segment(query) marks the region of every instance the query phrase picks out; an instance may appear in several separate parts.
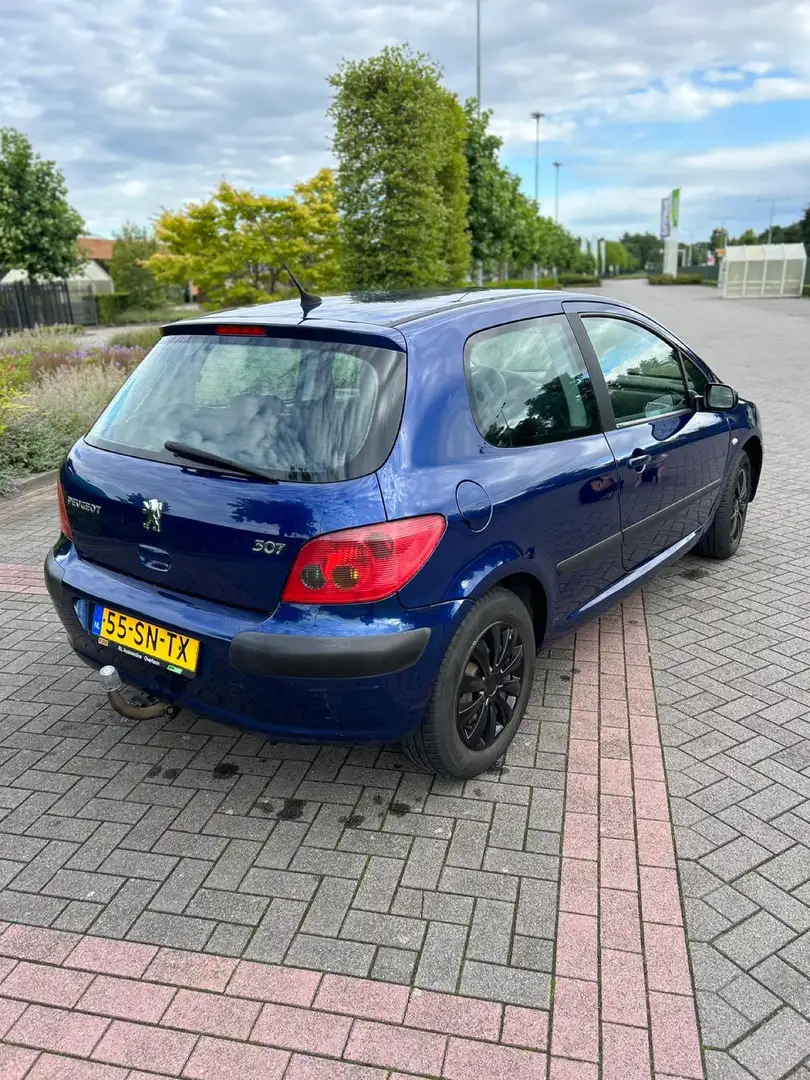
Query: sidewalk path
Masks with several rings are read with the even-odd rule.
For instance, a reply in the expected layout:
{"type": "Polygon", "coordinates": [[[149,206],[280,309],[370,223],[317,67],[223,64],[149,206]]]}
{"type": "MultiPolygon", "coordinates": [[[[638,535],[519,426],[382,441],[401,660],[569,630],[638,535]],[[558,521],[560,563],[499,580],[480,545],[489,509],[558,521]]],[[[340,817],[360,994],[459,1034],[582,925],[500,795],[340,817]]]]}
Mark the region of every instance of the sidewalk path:
{"type": "Polygon", "coordinates": [[[53,495],[43,490],[0,505],[0,1079],[7,1080],[146,1080],[150,1077],[371,1080],[442,1077],[448,1080],[749,1080],[810,1079],[804,1064],[810,1052],[810,758],[803,749],[810,718],[810,616],[806,546],[810,493],[800,467],[810,434],[800,427],[810,304],[725,304],[707,290],[653,290],[633,281],[615,289],[658,312],[763,407],[769,461],[739,558],[723,565],[688,559],[569,642],[542,656],[527,718],[500,768],[466,784],[421,775],[390,748],[281,745],[185,713],[170,721],[130,723],[111,712],[92,675],[73,658],[41,586],[40,565],[57,525],[53,495]]]}

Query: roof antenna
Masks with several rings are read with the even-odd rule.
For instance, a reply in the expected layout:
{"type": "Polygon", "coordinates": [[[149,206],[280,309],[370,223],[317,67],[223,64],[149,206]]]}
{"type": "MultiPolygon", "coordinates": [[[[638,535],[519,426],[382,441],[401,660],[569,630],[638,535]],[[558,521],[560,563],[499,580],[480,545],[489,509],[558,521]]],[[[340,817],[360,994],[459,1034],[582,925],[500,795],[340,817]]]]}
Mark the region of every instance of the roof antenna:
{"type": "MultiPolygon", "coordinates": [[[[285,261],[281,258],[271,237],[259,219],[251,222],[256,225],[263,237],[268,243],[280,265],[287,273],[298,292],[304,318],[313,310],[322,304],[321,297],[306,290],[285,261]]],[[[250,208],[241,195],[235,188],[230,188],[245,209],[249,212],[250,208]]]]}

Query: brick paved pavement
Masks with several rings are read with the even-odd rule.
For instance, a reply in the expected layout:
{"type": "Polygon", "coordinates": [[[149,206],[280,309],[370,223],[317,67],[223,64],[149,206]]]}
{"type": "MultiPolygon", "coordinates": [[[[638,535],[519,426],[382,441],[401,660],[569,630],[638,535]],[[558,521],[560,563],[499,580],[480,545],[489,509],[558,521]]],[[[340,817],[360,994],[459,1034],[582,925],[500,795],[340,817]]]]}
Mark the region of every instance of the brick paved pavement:
{"type": "MultiPolygon", "coordinates": [[[[502,768],[466,785],[424,776],[390,750],[278,745],[183,713],[172,721],[128,723],[109,710],[85,668],[76,665],[38,583],[41,559],[55,529],[52,499],[40,492],[0,507],[0,911],[0,993],[0,1078],[142,1078],[152,1069],[189,1077],[380,1078],[389,1076],[534,1077],[568,1080],[701,1077],[702,1071],[649,672],[643,608],[638,598],[542,660],[529,714],[502,768]]],[[[810,859],[802,841],[807,778],[801,753],[810,624],[798,593],[803,554],[796,541],[809,511],[788,501],[803,481],[776,475],[794,459],[789,430],[779,431],[781,393],[756,372],[759,356],[775,354],[798,387],[805,378],[799,358],[810,304],[733,305],[699,290],[645,290],[621,285],[697,344],[728,378],[763,404],[770,459],[741,556],[730,565],[684,562],[645,592],[655,680],[707,1069],[712,1079],[785,1076],[805,1058],[810,996],[803,923],[810,859]],[[715,334],[709,316],[725,320],[715,334]]]]}
{"type": "Polygon", "coordinates": [[[657,290],[625,282],[614,294],[641,304],[691,343],[722,376],[761,406],[767,464],[741,549],[733,562],[716,564],[691,558],[666,572],[645,594],[657,698],[703,1041],[709,1080],[810,1078],[805,1062],[810,1054],[810,581],[810,475],[803,464],[810,456],[810,346],[810,303],[804,301],[724,302],[707,289],[657,290]]]}

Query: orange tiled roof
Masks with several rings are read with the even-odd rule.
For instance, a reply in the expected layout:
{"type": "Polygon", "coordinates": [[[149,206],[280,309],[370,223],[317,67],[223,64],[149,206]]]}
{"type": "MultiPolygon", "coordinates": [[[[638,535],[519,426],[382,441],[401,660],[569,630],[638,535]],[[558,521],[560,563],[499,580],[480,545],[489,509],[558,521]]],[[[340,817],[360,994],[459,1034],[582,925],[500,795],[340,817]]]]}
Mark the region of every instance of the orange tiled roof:
{"type": "Polygon", "coordinates": [[[114,241],[110,239],[91,237],[81,237],[78,242],[79,248],[83,255],[90,259],[105,261],[109,261],[112,257],[114,241]]]}

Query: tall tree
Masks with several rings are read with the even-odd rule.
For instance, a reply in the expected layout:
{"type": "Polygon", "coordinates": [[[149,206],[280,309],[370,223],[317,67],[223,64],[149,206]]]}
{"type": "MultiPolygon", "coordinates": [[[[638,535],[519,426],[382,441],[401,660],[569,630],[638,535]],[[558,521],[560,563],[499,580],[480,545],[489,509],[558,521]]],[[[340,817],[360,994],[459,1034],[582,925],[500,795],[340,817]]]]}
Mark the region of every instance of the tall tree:
{"type": "Polygon", "coordinates": [[[183,211],[164,211],[157,221],[156,235],[161,247],[146,263],[160,281],[184,285],[191,280],[201,288],[205,300],[215,304],[255,303],[278,297],[280,289],[289,290],[289,282],[281,261],[291,266],[311,289],[335,288],[339,283],[340,269],[337,257],[337,216],[334,204],[334,188],[330,170],[323,170],[310,181],[295,186],[294,194],[279,198],[239,191],[224,181],[210,199],[200,204],[188,204],[183,211]]]}
{"type": "Polygon", "coordinates": [[[35,153],[29,139],[21,133],[11,128],[0,128],[0,268],[25,270],[30,279],[67,277],[84,263],[76,243],[84,227],[83,218],[68,204],[66,184],[62,173],[53,161],[46,160],[35,153]]]}
{"type": "Polygon", "coordinates": [[[467,161],[469,192],[468,218],[473,262],[486,268],[512,258],[515,247],[520,248],[523,237],[516,236],[516,232],[524,223],[517,202],[519,191],[519,180],[500,164],[499,157],[502,139],[488,130],[491,113],[487,110],[478,115],[476,99],[469,99],[465,104],[467,134],[465,151],[467,161]]]}
{"type": "Polygon", "coordinates": [[[386,47],[379,55],[360,61],[344,61],[329,80],[336,93],[329,111],[335,123],[334,150],[339,163],[337,176],[344,272],[351,288],[389,288],[456,284],[464,280],[470,267],[470,240],[467,228],[468,205],[465,114],[455,95],[442,86],[442,69],[425,54],[411,52],[406,46],[386,47]]]}
{"type": "Polygon", "coordinates": [[[755,245],[759,242],[757,233],[751,227],[743,232],[740,236],[729,241],[733,245],[755,245]]]}
{"type": "Polygon", "coordinates": [[[605,261],[608,268],[614,268],[618,271],[629,271],[635,269],[639,264],[638,260],[630,251],[625,244],[620,241],[614,241],[608,240],[606,243],[605,261]]]}
{"type": "Polygon", "coordinates": [[[810,253],[810,204],[804,212],[802,217],[797,224],[799,232],[797,239],[805,244],[810,253]]]}
{"type": "Polygon", "coordinates": [[[157,280],[152,269],[145,263],[159,250],[156,238],[150,229],[126,221],[115,237],[110,269],[117,292],[128,293],[130,306],[134,308],[155,309],[167,300],[167,286],[157,280]]]}
{"type": "Polygon", "coordinates": [[[650,232],[633,234],[625,233],[619,240],[636,260],[642,269],[650,269],[661,265],[663,258],[663,243],[660,238],[650,232]]]}
{"type": "Polygon", "coordinates": [[[724,228],[715,227],[712,231],[709,242],[709,246],[711,250],[715,251],[724,249],[728,245],[729,241],[728,231],[724,228]]]}

